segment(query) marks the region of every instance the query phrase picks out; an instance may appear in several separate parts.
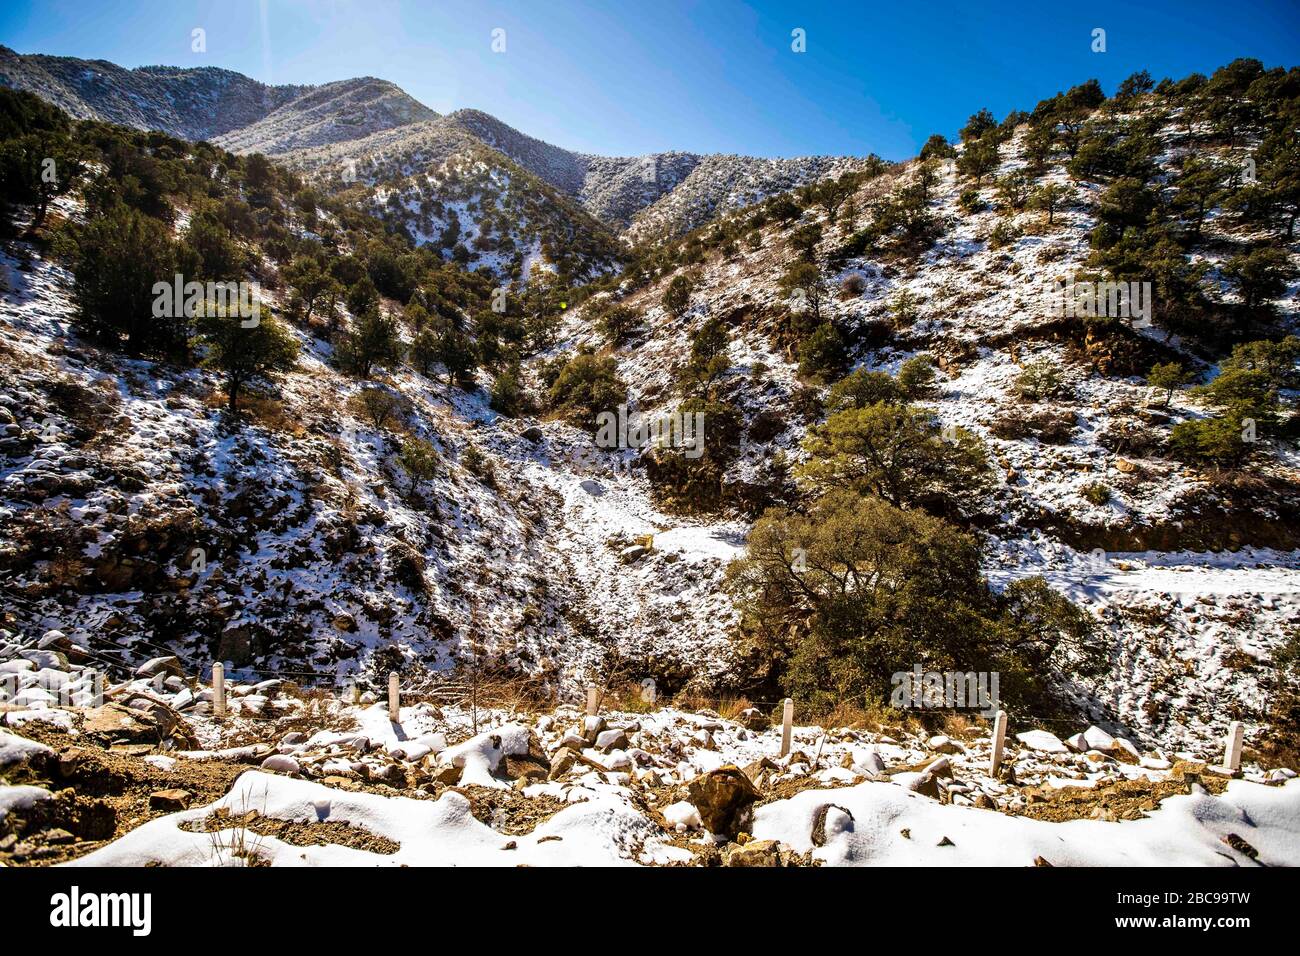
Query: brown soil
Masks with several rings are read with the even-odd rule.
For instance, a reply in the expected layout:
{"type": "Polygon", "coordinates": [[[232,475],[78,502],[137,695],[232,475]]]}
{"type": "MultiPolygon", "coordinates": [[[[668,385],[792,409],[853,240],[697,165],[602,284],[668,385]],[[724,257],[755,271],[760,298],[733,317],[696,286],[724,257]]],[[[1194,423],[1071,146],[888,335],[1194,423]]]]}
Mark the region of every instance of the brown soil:
{"type": "MultiPolygon", "coordinates": [[[[316,846],[335,844],[384,855],[392,855],[400,850],[400,844],[359,826],[337,821],[305,823],[266,817],[253,810],[236,818],[223,807],[198,822],[193,828],[195,832],[214,832],[230,829],[242,829],[258,835],[269,836],[295,846],[316,846]]],[[[255,841],[249,840],[246,844],[253,848],[255,841]]]]}
{"type": "Polygon", "coordinates": [[[1193,784],[1199,784],[1212,794],[1218,795],[1224,791],[1228,782],[1226,778],[1202,771],[1203,765],[1181,762],[1175,766],[1168,780],[1157,782],[1145,780],[1125,780],[1094,789],[1074,788],[1026,788],[1022,791],[1030,802],[1023,808],[1005,808],[1006,813],[1052,822],[1061,822],[1079,819],[1129,820],[1140,819],[1158,807],[1160,802],[1167,797],[1191,793],[1193,784]]]}
{"type": "Polygon", "coordinates": [[[528,798],[513,789],[505,790],[475,786],[452,788],[466,797],[470,802],[472,815],[479,821],[506,835],[522,835],[531,833],[540,825],[548,820],[568,804],[553,797],[543,796],[528,798]]]}
{"type": "Polygon", "coordinates": [[[30,725],[22,728],[22,735],[55,749],[57,758],[9,768],[9,783],[41,786],[56,794],[56,799],[39,803],[28,810],[11,814],[0,831],[17,835],[17,840],[0,853],[0,861],[7,865],[46,865],[64,862],[86,854],[167,812],[150,808],[150,793],[179,787],[194,794],[190,805],[199,806],[222,797],[249,766],[226,761],[189,761],[178,758],[174,771],[165,771],[143,761],[147,752],[103,749],[84,738],[70,738],[62,733],[30,725]],[[71,840],[56,831],[65,831],[73,836],[71,840]]]}

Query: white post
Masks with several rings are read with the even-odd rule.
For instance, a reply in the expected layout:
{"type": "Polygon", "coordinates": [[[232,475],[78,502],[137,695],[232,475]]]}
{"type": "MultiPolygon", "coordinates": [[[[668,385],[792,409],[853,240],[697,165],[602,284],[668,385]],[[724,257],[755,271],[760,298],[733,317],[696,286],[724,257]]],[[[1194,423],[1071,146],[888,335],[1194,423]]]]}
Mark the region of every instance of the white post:
{"type": "Polygon", "coordinates": [[[1229,726],[1226,739],[1226,747],[1224,761],[1224,768],[1234,772],[1240,770],[1244,735],[1244,727],[1241,721],[1232,721],[1229,726]]]}
{"type": "Polygon", "coordinates": [[[990,775],[996,777],[1002,760],[1007,726],[1007,715],[1005,711],[999,710],[995,716],[992,731],[992,746],[990,762],[990,775]]]}
{"type": "Polygon", "coordinates": [[[388,686],[388,710],[390,722],[398,723],[400,719],[400,700],[399,677],[396,671],[390,672],[388,686]]]}
{"type": "Polygon", "coordinates": [[[359,704],[361,700],[361,693],[359,683],[354,682],[351,687],[351,700],[353,704],[359,704]]]}
{"type": "Polygon", "coordinates": [[[224,664],[215,661],[212,666],[213,700],[213,716],[219,718],[226,716],[226,703],[224,673],[224,664]]]}
{"type": "Polygon", "coordinates": [[[598,687],[591,685],[587,687],[586,710],[586,716],[593,717],[598,715],[599,705],[598,687]]]}
{"type": "Polygon", "coordinates": [[[783,704],[782,731],[782,739],[780,756],[785,758],[791,751],[793,715],[794,707],[792,698],[785,698],[783,704]]]}

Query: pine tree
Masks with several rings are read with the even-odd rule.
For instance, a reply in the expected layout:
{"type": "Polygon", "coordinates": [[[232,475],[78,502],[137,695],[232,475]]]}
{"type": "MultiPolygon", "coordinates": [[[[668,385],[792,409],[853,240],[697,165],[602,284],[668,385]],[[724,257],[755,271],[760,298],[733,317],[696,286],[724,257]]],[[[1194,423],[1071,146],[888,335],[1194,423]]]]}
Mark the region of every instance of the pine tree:
{"type": "Polygon", "coordinates": [[[198,342],[206,349],[202,364],[221,372],[225,378],[229,410],[232,414],[238,411],[238,395],[244,386],[255,379],[295,368],[298,351],[298,342],[286,327],[263,310],[255,324],[248,326],[246,320],[237,315],[217,314],[214,309],[212,314],[204,315],[197,320],[198,342]]]}
{"type": "Polygon", "coordinates": [[[336,339],[335,352],[341,366],[347,371],[362,378],[369,378],[374,367],[394,364],[400,358],[400,341],[396,320],[383,312],[376,303],[353,321],[351,328],[336,339]]]}
{"type": "Polygon", "coordinates": [[[1174,390],[1188,384],[1193,378],[1192,374],[1179,363],[1175,362],[1154,364],[1147,377],[1149,386],[1166,392],[1163,405],[1167,407],[1172,399],[1174,390]]]}
{"type": "Polygon", "coordinates": [[[689,306],[693,287],[691,280],[685,274],[677,274],[670,282],[663,295],[662,303],[666,311],[675,317],[683,315],[689,306]]]}

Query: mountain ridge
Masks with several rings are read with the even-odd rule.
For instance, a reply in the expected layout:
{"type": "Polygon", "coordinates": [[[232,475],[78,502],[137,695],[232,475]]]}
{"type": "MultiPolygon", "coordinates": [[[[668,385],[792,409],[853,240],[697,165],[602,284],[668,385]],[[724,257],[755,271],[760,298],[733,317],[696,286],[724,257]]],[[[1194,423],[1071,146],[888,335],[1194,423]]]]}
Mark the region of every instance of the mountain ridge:
{"type": "Polygon", "coordinates": [[[570,150],[533,137],[476,108],[466,107],[441,116],[390,81],[366,76],[313,85],[268,85],[226,68],[150,66],[127,69],[107,61],[19,53],[0,45],[0,84],[38,94],[77,118],[103,120],[142,129],[155,129],[186,140],[209,140],[238,154],[259,152],[298,168],[320,173],[331,184],[345,178],[359,161],[382,165],[414,153],[429,140],[430,128],[422,124],[439,123],[438,132],[461,131],[569,196],[601,223],[635,241],[651,236],[678,235],[704,224],[719,214],[812,182],[834,169],[850,169],[856,158],[823,156],[768,158],[674,150],[637,156],[605,156],[570,150]]]}

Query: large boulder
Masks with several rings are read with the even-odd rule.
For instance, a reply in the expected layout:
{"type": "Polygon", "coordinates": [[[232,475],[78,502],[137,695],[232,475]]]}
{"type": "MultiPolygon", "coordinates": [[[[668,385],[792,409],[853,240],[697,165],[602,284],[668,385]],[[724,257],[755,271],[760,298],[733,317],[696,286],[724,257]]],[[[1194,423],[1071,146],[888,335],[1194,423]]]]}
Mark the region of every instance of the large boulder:
{"type": "Polygon", "coordinates": [[[1068,753],[1069,749],[1060,739],[1050,732],[1042,730],[1031,730],[1015,735],[1021,744],[1030,750],[1047,753],[1068,753]]]}
{"type": "Polygon", "coordinates": [[[1115,747],[1116,742],[1114,737],[1097,726],[1092,725],[1081,735],[1086,749],[1109,752],[1115,747]]]}
{"type": "Polygon", "coordinates": [[[697,777],[687,785],[689,801],[697,808],[703,826],[710,832],[734,837],[750,807],[761,795],[748,776],[739,768],[734,765],[726,765],[697,777]]]}
{"type": "Polygon", "coordinates": [[[144,742],[157,739],[156,725],[147,714],[142,711],[132,709],[116,703],[110,703],[86,712],[82,731],[90,735],[106,737],[113,741],[137,741],[144,742]]]}

